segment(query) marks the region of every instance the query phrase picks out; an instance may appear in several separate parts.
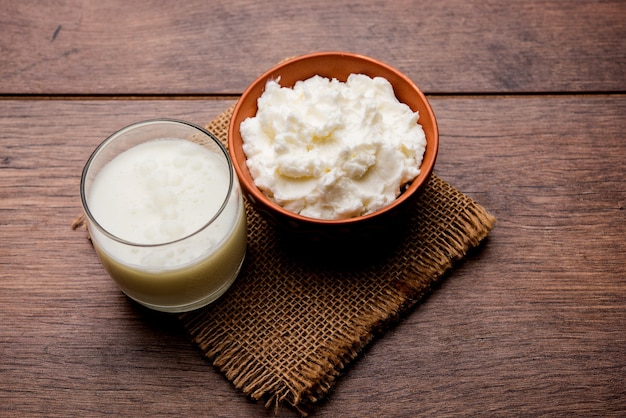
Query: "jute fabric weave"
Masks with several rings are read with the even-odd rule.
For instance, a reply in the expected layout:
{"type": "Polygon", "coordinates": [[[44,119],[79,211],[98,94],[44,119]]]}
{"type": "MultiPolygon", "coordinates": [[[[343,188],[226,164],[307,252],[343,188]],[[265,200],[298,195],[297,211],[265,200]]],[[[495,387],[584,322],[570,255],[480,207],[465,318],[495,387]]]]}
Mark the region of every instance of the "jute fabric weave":
{"type": "MultiPolygon", "coordinates": [[[[433,174],[423,194],[417,202],[403,232],[393,247],[381,249],[377,258],[370,256],[342,261],[308,253],[304,255],[251,208],[247,205],[248,229],[248,250],[243,268],[233,287],[219,300],[205,308],[180,315],[180,320],[192,339],[208,359],[239,389],[251,398],[265,401],[268,407],[288,403],[304,413],[317,401],[325,396],[349,363],[357,359],[364,347],[402,315],[407,313],[429,292],[432,285],[473,247],[486,237],[496,220],[480,205],[433,174]]],[[[225,143],[228,126],[233,107],[229,107],[206,127],[225,143]]],[[[372,242],[372,248],[376,249],[378,242],[372,242]]]]}

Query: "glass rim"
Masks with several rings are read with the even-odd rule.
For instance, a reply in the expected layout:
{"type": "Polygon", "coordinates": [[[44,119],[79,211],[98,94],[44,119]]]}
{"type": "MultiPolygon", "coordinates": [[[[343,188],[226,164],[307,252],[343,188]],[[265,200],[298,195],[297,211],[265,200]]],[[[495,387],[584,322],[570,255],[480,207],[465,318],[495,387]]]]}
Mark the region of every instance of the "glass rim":
{"type": "Polygon", "coordinates": [[[212,224],[222,213],[227,205],[233,190],[235,177],[233,164],[226,148],[216,136],[206,129],[196,124],[182,120],[170,118],[155,118],[136,122],[126,126],[116,131],[110,135],[97,146],[91,154],[83,168],[80,184],[80,189],[81,201],[85,214],[90,222],[101,232],[106,236],[119,243],[131,246],[148,248],[161,247],[169,245],[186,240],[200,233],[212,224]],[[120,237],[110,232],[99,223],[90,211],[86,195],[86,182],[89,171],[94,160],[103,149],[121,135],[126,132],[147,125],[157,124],[155,123],[164,123],[176,125],[183,125],[194,129],[207,136],[217,145],[223,154],[227,163],[229,174],[229,186],[225,197],[218,211],[206,222],[192,232],[180,238],[164,242],[154,243],[140,243],[131,241],[120,237]]]}

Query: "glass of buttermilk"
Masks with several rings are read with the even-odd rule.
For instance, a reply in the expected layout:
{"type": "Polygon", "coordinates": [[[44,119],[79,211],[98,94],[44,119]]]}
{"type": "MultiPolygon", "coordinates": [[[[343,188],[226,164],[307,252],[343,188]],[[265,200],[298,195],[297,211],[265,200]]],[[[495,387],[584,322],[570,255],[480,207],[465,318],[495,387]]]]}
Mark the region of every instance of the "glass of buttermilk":
{"type": "Polygon", "coordinates": [[[184,121],[161,119],[140,122],[119,130],[98,146],[85,165],[81,180],[81,199],[93,245],[105,269],[125,294],[146,307],[163,312],[183,312],[199,308],[216,300],[231,286],[238,274],[245,256],[247,229],[242,195],[228,152],[214,135],[200,127],[184,121]]]}

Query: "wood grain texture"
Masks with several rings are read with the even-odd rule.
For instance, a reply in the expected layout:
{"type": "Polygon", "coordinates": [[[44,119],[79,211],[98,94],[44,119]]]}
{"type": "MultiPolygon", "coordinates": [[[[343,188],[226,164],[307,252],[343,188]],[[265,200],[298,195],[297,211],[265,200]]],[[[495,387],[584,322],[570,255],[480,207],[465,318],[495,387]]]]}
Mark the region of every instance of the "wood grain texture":
{"type": "MultiPolygon", "coordinates": [[[[482,204],[499,219],[486,242],[454,270],[416,310],[382,336],[347,371],[313,416],[626,416],[626,34],[626,8],[621,0],[438,1],[260,2],[251,0],[168,2],[161,0],[62,1],[4,1],[0,20],[0,416],[272,416],[274,412],[246,399],[204,359],[172,317],[148,311],[128,301],[107,277],[82,231],[72,231],[69,224],[81,212],[78,187],[81,169],[95,146],[113,131],[143,118],[172,117],[205,124],[233,102],[235,98],[257,75],[285,57],[320,50],[346,50],[376,57],[402,70],[428,93],[439,122],[441,146],[435,173],[482,204]]],[[[296,416],[295,411],[280,409],[278,416],[296,416]]]]}
{"type": "Polygon", "coordinates": [[[428,93],[460,93],[624,91],[626,73],[626,8],[621,0],[606,1],[534,0],[519,2],[470,0],[445,0],[428,3],[416,1],[274,1],[236,0],[208,2],[199,0],[179,3],[151,0],[129,2],[125,0],[99,1],[64,0],[52,2],[15,1],[4,2],[0,19],[0,94],[239,94],[258,75],[285,57],[321,50],[346,50],[372,56],[399,68],[428,93]]]}
{"type": "MultiPolygon", "coordinates": [[[[626,120],[626,95],[430,97],[441,131],[441,147],[435,173],[486,206],[499,220],[486,243],[450,274],[425,302],[381,338],[342,376],[329,398],[315,410],[313,416],[552,415],[615,416],[626,414],[626,185],[626,120]]],[[[247,400],[207,363],[170,316],[149,312],[129,302],[106,275],[82,231],[71,231],[69,224],[81,211],[78,193],[80,170],[94,147],[113,131],[136,120],[161,116],[176,117],[203,124],[232,104],[232,100],[6,100],[0,100],[0,402],[5,415],[86,416],[91,415],[271,416],[274,412],[247,400]]],[[[279,416],[295,416],[292,410],[280,409],[279,416]]]]}

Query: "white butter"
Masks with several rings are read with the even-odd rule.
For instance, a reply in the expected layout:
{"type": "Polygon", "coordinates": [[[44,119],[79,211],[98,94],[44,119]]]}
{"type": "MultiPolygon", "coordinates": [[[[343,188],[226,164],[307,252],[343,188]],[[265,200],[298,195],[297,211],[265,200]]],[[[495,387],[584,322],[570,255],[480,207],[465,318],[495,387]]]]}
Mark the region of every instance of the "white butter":
{"type": "Polygon", "coordinates": [[[258,100],[257,115],[242,122],[240,128],[248,167],[256,185],[270,198],[285,209],[308,217],[322,219],[343,219],[369,214],[390,204],[399,196],[402,186],[418,176],[427,141],[421,126],[417,123],[419,115],[397,99],[389,82],[381,77],[372,78],[361,74],[351,74],[345,83],[318,76],[296,83],[293,88],[280,87],[279,81],[268,81],[263,94],[258,100]]]}

